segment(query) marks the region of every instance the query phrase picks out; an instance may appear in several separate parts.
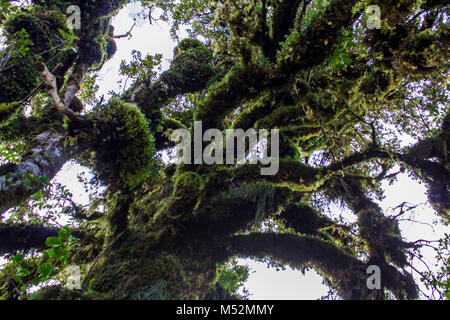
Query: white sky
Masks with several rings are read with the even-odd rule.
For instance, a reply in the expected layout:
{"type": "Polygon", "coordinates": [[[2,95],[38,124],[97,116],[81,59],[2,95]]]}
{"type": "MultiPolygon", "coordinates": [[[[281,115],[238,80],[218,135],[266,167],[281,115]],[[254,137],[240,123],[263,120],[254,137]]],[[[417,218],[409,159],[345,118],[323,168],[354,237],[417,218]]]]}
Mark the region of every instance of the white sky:
{"type": "MultiPolygon", "coordinates": [[[[277,271],[271,268],[267,268],[266,264],[250,261],[251,273],[245,286],[251,294],[250,299],[317,299],[324,295],[328,292],[328,288],[322,284],[322,278],[314,271],[307,271],[305,277],[299,272],[288,267],[286,271],[277,271]]],[[[167,24],[161,22],[151,25],[147,21],[134,29],[132,38],[117,39],[118,51],[111,60],[106,63],[99,74],[98,83],[100,87],[98,97],[104,94],[106,100],[110,97],[106,94],[111,90],[119,91],[119,75],[118,71],[121,60],[130,61],[132,49],[141,51],[143,58],[147,54],[153,55],[157,53],[163,54],[163,69],[168,69],[173,50],[176,45],[170,38],[167,24]]],[[[425,186],[410,179],[406,174],[398,176],[398,181],[391,186],[385,185],[385,193],[386,197],[380,204],[387,214],[389,209],[397,206],[404,201],[416,204],[427,202],[425,186]]],[[[83,204],[88,204],[88,198],[81,184],[77,179],[77,174],[86,170],[77,164],[71,163],[65,165],[58,175],[55,180],[67,186],[74,195],[74,201],[83,204]]],[[[429,226],[419,223],[401,222],[402,234],[407,241],[414,241],[418,239],[436,240],[442,237],[444,232],[450,233],[450,228],[442,226],[434,226],[434,230],[429,226]]],[[[138,4],[129,4],[114,20],[115,34],[122,34],[128,31],[133,23],[131,15],[138,12],[140,7],[138,4]]],[[[416,209],[415,219],[428,223],[432,223],[437,220],[437,217],[427,204],[416,209]]],[[[343,213],[349,220],[354,221],[354,214],[343,213]]],[[[245,259],[239,259],[240,264],[246,263],[245,259]]],[[[430,257],[434,256],[432,251],[430,257]]]]}

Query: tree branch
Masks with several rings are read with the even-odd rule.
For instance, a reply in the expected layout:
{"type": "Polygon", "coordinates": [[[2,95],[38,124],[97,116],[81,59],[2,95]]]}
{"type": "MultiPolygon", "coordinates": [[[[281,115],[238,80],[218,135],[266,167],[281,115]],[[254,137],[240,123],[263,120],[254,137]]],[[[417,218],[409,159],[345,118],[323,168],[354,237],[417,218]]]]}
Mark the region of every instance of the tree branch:
{"type": "Polygon", "coordinates": [[[117,39],[128,37],[132,38],[132,34],[131,33],[135,26],[136,26],[136,22],[135,21],[129,31],[124,34],[120,35],[114,35],[114,38],[117,39]]]}
{"type": "MultiPolygon", "coordinates": [[[[232,236],[223,247],[227,257],[240,256],[262,258],[270,257],[280,262],[285,263],[295,268],[300,268],[311,265],[329,279],[343,299],[369,299],[379,297],[379,291],[367,289],[367,265],[334,244],[316,237],[308,236],[301,236],[290,234],[260,233],[255,233],[247,235],[232,236]]],[[[382,286],[392,291],[397,298],[401,299],[405,297],[412,299],[417,298],[417,288],[410,274],[402,274],[395,268],[386,264],[380,266],[382,273],[382,286]]]]}
{"type": "Polygon", "coordinates": [[[373,293],[368,290],[366,284],[366,269],[363,263],[336,246],[330,242],[311,236],[299,236],[291,234],[257,233],[246,235],[232,236],[226,245],[228,256],[240,256],[262,258],[270,257],[282,263],[285,263],[295,268],[301,268],[311,264],[317,270],[323,272],[326,277],[332,278],[341,297],[345,299],[359,299],[370,298],[373,293]]]}
{"type": "Polygon", "coordinates": [[[35,66],[42,80],[47,87],[47,91],[54,105],[58,112],[62,114],[67,116],[72,122],[83,123],[87,121],[85,119],[75,114],[69,107],[77,91],[76,85],[74,84],[69,85],[67,91],[65,95],[64,104],[59,96],[56,82],[56,78],[48,69],[45,64],[41,62],[37,62],[35,66]]]}
{"type": "Polygon", "coordinates": [[[45,185],[40,179],[42,176],[51,180],[69,158],[68,152],[64,150],[60,140],[61,136],[59,134],[48,131],[37,135],[34,141],[35,147],[31,150],[31,154],[20,164],[1,171],[0,184],[0,213],[4,212],[13,206],[25,200],[40,189],[45,185]]]}
{"type": "MultiPolygon", "coordinates": [[[[34,225],[18,224],[14,225],[4,224],[0,224],[0,255],[13,252],[20,250],[41,249],[46,248],[45,240],[49,237],[59,236],[58,235],[59,228],[45,227],[38,225],[34,225]]],[[[77,237],[82,237],[84,233],[79,231],[73,231],[72,234],[77,237]]]]}

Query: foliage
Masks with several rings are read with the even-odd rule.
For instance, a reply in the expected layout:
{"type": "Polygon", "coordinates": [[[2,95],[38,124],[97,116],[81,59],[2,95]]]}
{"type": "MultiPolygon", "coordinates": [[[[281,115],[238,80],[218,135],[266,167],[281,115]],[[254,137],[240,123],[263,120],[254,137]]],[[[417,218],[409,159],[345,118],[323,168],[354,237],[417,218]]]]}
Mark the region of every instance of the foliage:
{"type": "MultiPolygon", "coordinates": [[[[238,265],[237,261],[235,259],[229,263],[224,264],[218,266],[218,283],[224,288],[231,294],[238,294],[239,289],[244,286],[245,283],[248,278],[249,274],[249,267],[247,266],[238,265]]],[[[247,291],[243,288],[243,294],[242,298],[247,299],[248,295],[247,291]]]]}
{"type": "Polygon", "coordinates": [[[55,274],[68,266],[68,262],[75,238],[71,235],[71,231],[68,227],[64,227],[58,232],[58,236],[54,237],[48,237],[45,243],[50,248],[43,251],[43,257],[39,259],[39,263],[37,265],[37,270],[31,271],[25,266],[23,265],[25,256],[21,253],[16,255],[12,260],[12,277],[17,284],[22,284],[21,289],[23,295],[27,295],[27,290],[31,289],[31,285],[36,286],[46,282],[50,280],[52,274],[55,274]],[[24,283],[24,278],[28,278],[31,277],[31,283],[28,285],[24,283]]]}
{"type": "Polygon", "coordinates": [[[439,298],[445,298],[450,301],[450,260],[449,241],[450,237],[448,233],[444,235],[446,236],[438,241],[438,247],[434,248],[436,261],[435,267],[439,267],[439,271],[435,272],[428,270],[422,273],[421,274],[421,280],[425,285],[427,289],[434,288],[437,292],[439,294],[439,298]]]}
{"type": "Polygon", "coordinates": [[[133,61],[127,64],[125,60],[122,60],[119,70],[120,75],[127,76],[124,86],[124,90],[126,88],[126,84],[129,79],[132,79],[133,81],[140,80],[140,81],[147,80],[153,80],[156,76],[156,71],[153,69],[161,64],[162,54],[148,55],[144,58],[142,58],[142,53],[136,50],[132,50],[133,61]]]}
{"type": "Polygon", "coordinates": [[[93,106],[97,103],[98,99],[96,98],[96,94],[99,88],[99,87],[96,83],[96,81],[98,76],[99,75],[90,73],[91,74],[85,75],[85,76],[82,83],[81,82],[80,88],[77,94],[81,101],[84,106],[93,106]]]}
{"type": "Polygon", "coordinates": [[[56,299],[177,299],[236,298],[250,271],[236,263],[238,256],[263,260],[278,269],[288,265],[303,271],[313,267],[332,289],[330,296],[348,299],[416,299],[419,291],[413,275],[420,274],[424,285],[448,297],[448,235],[435,249],[439,270],[424,273],[415,267],[416,259],[431,242],[403,238],[401,224],[405,206],[400,204],[398,216],[387,216],[378,203],[383,199],[383,182],[392,182],[402,173],[424,183],[430,204],[444,224],[450,223],[449,127],[448,92],[448,7],[442,1],[422,0],[376,1],[382,13],[381,29],[367,28],[366,1],[350,0],[276,1],[254,0],[193,1],[45,0],[18,7],[14,1],[1,1],[2,48],[0,52],[0,166],[1,179],[0,248],[10,260],[0,272],[2,298],[23,299],[34,284],[40,286],[34,297],[56,299]],[[179,127],[196,136],[194,121],[202,121],[203,130],[252,129],[279,129],[279,171],[273,176],[261,176],[261,164],[218,165],[167,163],[165,155],[172,152],[171,133],[179,127]],[[161,72],[162,55],[144,55],[135,50],[118,65],[123,92],[113,92],[111,100],[97,99],[98,86],[96,73],[117,51],[112,23],[114,15],[126,4],[137,1],[148,24],[169,23],[172,38],[177,40],[185,29],[191,37],[178,41],[168,70],[161,72]],[[82,206],[72,201],[70,191],[57,184],[49,184],[65,161],[75,160],[93,170],[95,178],[87,183],[89,188],[99,189],[91,204],[82,206]],[[79,266],[83,282],[80,290],[65,289],[64,268],[69,264],[79,266]],[[71,30],[66,23],[66,6],[75,4],[81,7],[82,29],[71,30]],[[370,290],[367,286],[367,266],[378,265],[382,272],[383,290],[370,290]],[[336,218],[332,209],[336,203],[354,214],[351,224],[336,218]],[[56,81],[44,85],[34,63],[43,62],[56,81]],[[54,237],[41,236],[55,231],[55,226],[64,228],[54,237]],[[80,235],[77,247],[72,245],[72,234],[80,235]],[[413,143],[406,147],[401,135],[406,135],[413,143]],[[42,142],[51,133],[59,138],[42,142]],[[45,156],[47,148],[57,157],[45,156]]]}

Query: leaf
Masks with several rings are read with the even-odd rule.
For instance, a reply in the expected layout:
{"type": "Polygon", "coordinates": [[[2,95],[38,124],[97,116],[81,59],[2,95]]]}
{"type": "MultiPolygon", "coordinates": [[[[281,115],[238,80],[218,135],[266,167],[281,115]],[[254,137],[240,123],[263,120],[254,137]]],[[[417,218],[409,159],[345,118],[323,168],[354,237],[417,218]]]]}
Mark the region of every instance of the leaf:
{"type": "Polygon", "coordinates": [[[39,181],[40,181],[44,184],[48,185],[50,183],[50,179],[48,177],[40,176],[38,177],[39,181]]]}
{"type": "Polygon", "coordinates": [[[45,263],[41,265],[39,271],[40,269],[40,272],[43,276],[43,278],[47,278],[49,274],[50,274],[54,267],[48,263],[45,263]]]}
{"type": "Polygon", "coordinates": [[[42,282],[42,278],[41,277],[37,277],[33,279],[32,282],[33,285],[37,285],[42,282]]]}
{"type": "Polygon", "coordinates": [[[62,230],[58,232],[58,238],[62,240],[68,239],[67,238],[71,235],[65,231],[62,230]]]}
{"type": "Polygon", "coordinates": [[[54,247],[52,246],[58,246],[62,245],[62,242],[60,238],[56,237],[48,237],[45,243],[48,246],[54,247]]]}
{"type": "Polygon", "coordinates": [[[69,227],[65,226],[61,228],[63,229],[61,230],[65,231],[68,236],[72,235],[71,234],[71,229],[69,227]]]}
{"type": "Polygon", "coordinates": [[[16,255],[13,259],[13,262],[17,262],[18,263],[23,261],[24,259],[24,254],[20,254],[16,255]]]}
{"type": "Polygon", "coordinates": [[[33,200],[38,201],[42,199],[43,198],[43,194],[42,190],[39,190],[39,191],[35,193],[32,197],[33,200]]]}
{"type": "Polygon", "coordinates": [[[67,39],[69,36],[64,30],[60,29],[58,29],[59,32],[64,39],[67,39]]]}
{"type": "Polygon", "coordinates": [[[44,254],[46,254],[52,259],[57,259],[59,258],[59,254],[53,249],[48,249],[50,250],[46,250],[45,249],[44,254]]]}
{"type": "Polygon", "coordinates": [[[25,268],[24,268],[21,266],[19,266],[16,271],[16,276],[17,276],[22,278],[30,275],[31,274],[29,270],[25,268]]]}

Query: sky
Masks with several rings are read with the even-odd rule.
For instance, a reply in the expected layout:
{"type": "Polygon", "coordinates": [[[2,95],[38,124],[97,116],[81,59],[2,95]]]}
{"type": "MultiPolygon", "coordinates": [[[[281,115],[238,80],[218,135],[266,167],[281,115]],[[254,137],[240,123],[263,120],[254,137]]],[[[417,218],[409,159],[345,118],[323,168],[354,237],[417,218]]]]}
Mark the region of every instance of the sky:
{"type": "MultiPolygon", "coordinates": [[[[239,264],[250,266],[250,275],[245,285],[250,294],[249,299],[254,300],[262,299],[285,300],[304,300],[319,299],[327,294],[329,288],[322,284],[322,278],[314,271],[306,271],[305,275],[289,267],[282,271],[277,271],[273,268],[268,268],[266,264],[246,259],[239,259],[239,264]]],[[[139,23],[132,33],[132,38],[116,39],[118,50],[111,60],[107,61],[99,73],[97,83],[100,87],[98,97],[105,95],[105,102],[109,98],[108,93],[111,89],[120,93],[120,85],[116,82],[120,79],[119,72],[119,65],[122,60],[130,61],[132,49],[141,51],[143,57],[148,54],[153,55],[159,53],[163,55],[162,66],[163,70],[168,68],[176,43],[170,39],[168,25],[163,22],[158,22],[151,25],[147,22],[139,23]]],[[[386,214],[393,214],[392,209],[404,201],[414,204],[427,203],[425,186],[414,181],[405,174],[398,175],[398,181],[392,185],[384,184],[385,198],[380,204],[386,214]]],[[[414,241],[418,239],[436,240],[442,237],[445,232],[450,233],[450,228],[439,225],[432,225],[439,219],[429,205],[425,204],[416,208],[414,218],[421,223],[413,223],[409,221],[401,221],[400,225],[405,241],[414,241]]],[[[53,180],[66,186],[73,194],[73,201],[82,204],[87,204],[89,199],[82,185],[77,179],[77,175],[83,172],[89,174],[86,169],[74,162],[68,162],[53,180]]],[[[114,19],[115,34],[124,34],[130,29],[133,23],[132,17],[141,10],[139,4],[129,4],[114,19]]],[[[333,215],[337,217],[341,214],[349,223],[355,221],[355,215],[335,206],[332,210],[333,215]]],[[[404,138],[404,144],[406,145],[414,141],[404,138]]],[[[433,257],[433,252],[428,252],[425,257],[433,257]]],[[[418,269],[424,269],[418,265],[418,269]]]]}

